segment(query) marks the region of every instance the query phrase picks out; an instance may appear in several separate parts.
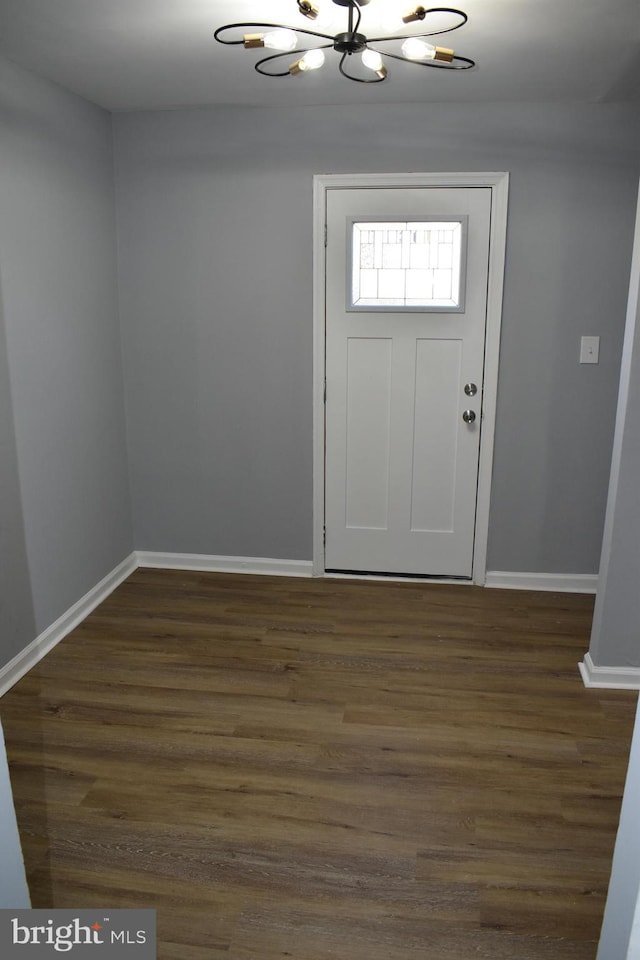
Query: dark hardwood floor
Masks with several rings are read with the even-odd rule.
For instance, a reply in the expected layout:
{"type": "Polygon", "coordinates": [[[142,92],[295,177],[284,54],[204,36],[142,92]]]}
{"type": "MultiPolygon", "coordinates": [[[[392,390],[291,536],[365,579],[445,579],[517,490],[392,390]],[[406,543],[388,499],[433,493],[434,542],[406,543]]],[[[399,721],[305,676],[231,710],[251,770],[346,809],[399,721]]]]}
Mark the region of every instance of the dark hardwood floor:
{"type": "Polygon", "coordinates": [[[584,690],[576,665],[588,648],[592,597],[492,590],[464,586],[295,579],[139,570],[0,701],[0,706],[34,907],[156,907],[161,960],[471,960],[594,960],[606,894],[636,702],[633,692],[584,690]]]}

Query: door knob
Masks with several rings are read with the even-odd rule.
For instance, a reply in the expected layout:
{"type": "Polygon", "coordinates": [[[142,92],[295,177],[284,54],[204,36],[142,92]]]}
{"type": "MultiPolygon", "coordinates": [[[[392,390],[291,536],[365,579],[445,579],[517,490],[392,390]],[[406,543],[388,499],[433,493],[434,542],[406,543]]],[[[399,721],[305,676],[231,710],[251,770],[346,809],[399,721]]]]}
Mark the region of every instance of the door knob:
{"type": "Polygon", "coordinates": [[[472,424],[476,419],[476,415],[475,411],[471,410],[465,410],[462,415],[463,421],[468,424],[472,424]]]}
{"type": "Polygon", "coordinates": [[[477,392],[477,385],[471,382],[464,385],[464,391],[465,395],[470,396],[474,396],[477,392]]]}

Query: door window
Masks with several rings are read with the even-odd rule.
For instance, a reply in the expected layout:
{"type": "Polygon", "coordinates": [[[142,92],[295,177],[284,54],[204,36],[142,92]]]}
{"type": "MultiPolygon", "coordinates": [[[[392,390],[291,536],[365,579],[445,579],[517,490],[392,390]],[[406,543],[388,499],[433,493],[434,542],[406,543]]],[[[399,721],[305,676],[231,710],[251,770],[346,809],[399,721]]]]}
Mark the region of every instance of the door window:
{"type": "Polygon", "coordinates": [[[347,306],[348,310],[429,310],[461,312],[463,308],[464,286],[465,217],[455,220],[351,221],[350,266],[350,283],[347,306]]]}

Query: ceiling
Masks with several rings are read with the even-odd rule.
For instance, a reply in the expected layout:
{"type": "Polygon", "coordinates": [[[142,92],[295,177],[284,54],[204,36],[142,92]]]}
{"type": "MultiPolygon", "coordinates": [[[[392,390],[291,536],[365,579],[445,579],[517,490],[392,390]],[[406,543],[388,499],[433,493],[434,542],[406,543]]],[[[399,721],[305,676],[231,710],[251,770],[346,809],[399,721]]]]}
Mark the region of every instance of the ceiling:
{"type": "MultiPolygon", "coordinates": [[[[478,62],[473,70],[450,73],[390,60],[388,80],[381,84],[365,85],[347,82],[337,71],[338,55],[330,51],[324,69],[300,76],[271,79],[259,76],[251,66],[262,53],[237,47],[224,47],[214,41],[213,30],[224,23],[257,20],[280,22],[330,33],[346,30],[346,11],[329,0],[315,0],[322,13],[314,23],[299,15],[296,0],[0,0],[0,54],[108,109],[118,111],[221,104],[296,105],[356,103],[538,101],[575,102],[640,102],[640,3],[636,0],[461,0],[470,22],[438,42],[478,62]]],[[[411,0],[373,0],[363,9],[362,33],[389,32],[389,22],[401,24],[401,14],[417,4],[411,0]]],[[[427,20],[415,31],[403,27],[405,33],[427,30],[427,20]]]]}

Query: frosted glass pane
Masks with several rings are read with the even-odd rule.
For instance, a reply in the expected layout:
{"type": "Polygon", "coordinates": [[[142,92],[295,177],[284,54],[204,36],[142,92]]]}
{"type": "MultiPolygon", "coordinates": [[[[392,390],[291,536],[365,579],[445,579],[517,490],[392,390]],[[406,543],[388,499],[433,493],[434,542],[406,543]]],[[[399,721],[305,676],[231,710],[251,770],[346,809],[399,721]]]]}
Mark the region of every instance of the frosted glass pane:
{"type": "Polygon", "coordinates": [[[451,270],[446,270],[438,269],[433,271],[434,279],[433,286],[434,298],[440,300],[450,299],[452,295],[451,286],[451,270]]]}
{"type": "Polygon", "coordinates": [[[374,264],[374,243],[367,242],[362,244],[360,248],[360,265],[361,269],[373,268],[374,264]]]}
{"type": "Polygon", "coordinates": [[[415,243],[410,246],[409,251],[410,258],[409,261],[409,267],[412,269],[419,269],[429,267],[429,245],[425,243],[415,243]]]}
{"type": "Polygon", "coordinates": [[[462,221],[404,221],[400,222],[356,222],[352,228],[352,251],[351,306],[386,306],[418,308],[460,307],[462,227],[462,221]]]}
{"type": "Polygon", "coordinates": [[[402,266],[402,248],[401,244],[395,243],[387,243],[383,245],[382,260],[382,264],[383,270],[398,268],[402,266]]]}
{"type": "Polygon", "coordinates": [[[383,269],[378,271],[379,283],[378,293],[380,298],[385,299],[391,298],[396,300],[405,298],[405,271],[401,269],[383,269]]]}
{"type": "Polygon", "coordinates": [[[362,296],[375,299],[378,294],[378,271],[371,269],[361,270],[360,277],[360,284],[362,296]]]}
{"type": "Polygon", "coordinates": [[[438,267],[443,268],[451,268],[453,261],[453,246],[450,244],[440,244],[438,248],[438,267]]]}
{"type": "Polygon", "coordinates": [[[433,270],[422,270],[414,269],[407,272],[406,293],[407,298],[413,300],[419,300],[421,296],[427,295],[431,299],[433,299],[433,270]]]}

